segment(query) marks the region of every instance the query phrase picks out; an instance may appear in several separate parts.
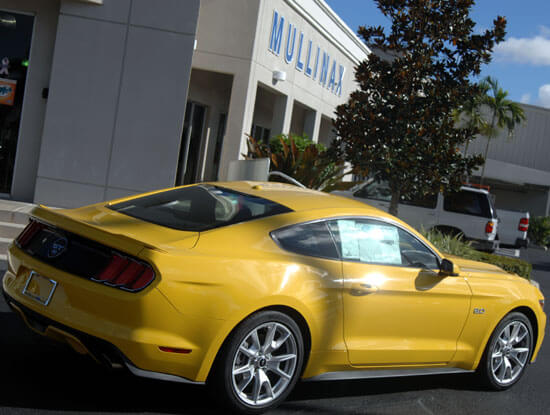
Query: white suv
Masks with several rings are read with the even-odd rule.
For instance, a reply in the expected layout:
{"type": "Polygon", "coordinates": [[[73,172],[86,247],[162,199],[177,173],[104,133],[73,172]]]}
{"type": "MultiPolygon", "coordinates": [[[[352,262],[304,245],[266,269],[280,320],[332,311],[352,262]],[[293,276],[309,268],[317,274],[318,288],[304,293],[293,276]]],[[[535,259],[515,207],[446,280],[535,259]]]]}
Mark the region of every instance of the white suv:
{"type": "MultiPolygon", "coordinates": [[[[498,222],[496,212],[493,206],[489,192],[485,190],[463,186],[459,192],[444,196],[440,194],[431,196],[421,199],[414,199],[402,198],[399,205],[398,212],[398,217],[418,230],[422,228],[426,230],[436,229],[449,234],[463,234],[466,239],[471,241],[474,247],[481,250],[492,251],[498,248],[499,243],[496,239],[498,222]]],[[[388,185],[384,183],[377,183],[372,179],[347,191],[335,191],[331,193],[361,201],[384,210],[388,211],[391,198],[391,191],[388,185]]]]}

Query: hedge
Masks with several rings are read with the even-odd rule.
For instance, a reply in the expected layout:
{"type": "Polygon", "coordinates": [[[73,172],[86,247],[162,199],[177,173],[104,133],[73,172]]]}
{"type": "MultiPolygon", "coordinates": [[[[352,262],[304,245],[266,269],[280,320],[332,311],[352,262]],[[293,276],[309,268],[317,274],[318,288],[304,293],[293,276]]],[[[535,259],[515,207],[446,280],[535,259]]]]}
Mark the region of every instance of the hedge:
{"type": "Polygon", "coordinates": [[[529,263],[520,259],[500,256],[478,251],[472,248],[470,243],[463,241],[461,236],[454,236],[446,235],[436,230],[423,233],[428,240],[442,252],[448,254],[458,256],[467,259],[493,264],[508,272],[516,274],[529,280],[532,269],[532,265],[529,263]]]}

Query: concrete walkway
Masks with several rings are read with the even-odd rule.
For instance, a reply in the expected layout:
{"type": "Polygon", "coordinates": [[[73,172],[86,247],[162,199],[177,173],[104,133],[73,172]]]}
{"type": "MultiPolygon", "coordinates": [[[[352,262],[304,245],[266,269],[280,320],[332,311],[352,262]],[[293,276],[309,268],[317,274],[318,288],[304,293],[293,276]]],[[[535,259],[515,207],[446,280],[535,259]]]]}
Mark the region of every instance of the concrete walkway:
{"type": "Polygon", "coordinates": [[[28,203],[6,200],[0,200],[0,260],[5,260],[7,250],[13,239],[17,237],[28,223],[29,213],[36,205],[28,203]]]}

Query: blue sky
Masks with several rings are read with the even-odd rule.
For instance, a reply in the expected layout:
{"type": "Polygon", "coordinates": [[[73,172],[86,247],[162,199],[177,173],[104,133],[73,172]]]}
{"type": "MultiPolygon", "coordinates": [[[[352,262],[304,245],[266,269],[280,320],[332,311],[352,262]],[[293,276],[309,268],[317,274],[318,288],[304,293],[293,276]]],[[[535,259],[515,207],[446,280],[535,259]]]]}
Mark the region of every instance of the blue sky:
{"type": "MultiPolygon", "coordinates": [[[[508,22],[506,40],[498,45],[493,55],[493,61],[488,65],[484,66],[481,77],[490,76],[495,77],[513,100],[550,108],[550,0],[477,0],[471,15],[480,30],[490,27],[495,17],[499,15],[505,16],[508,22]]],[[[326,0],[336,13],[355,31],[360,25],[389,27],[389,22],[376,7],[374,0],[326,0]]]]}

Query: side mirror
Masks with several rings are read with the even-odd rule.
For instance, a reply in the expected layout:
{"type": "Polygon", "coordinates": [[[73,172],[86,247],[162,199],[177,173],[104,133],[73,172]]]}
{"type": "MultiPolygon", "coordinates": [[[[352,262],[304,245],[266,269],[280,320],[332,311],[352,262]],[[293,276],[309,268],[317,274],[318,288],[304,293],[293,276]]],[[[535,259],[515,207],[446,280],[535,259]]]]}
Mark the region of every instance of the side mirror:
{"type": "Polygon", "coordinates": [[[440,271],[439,275],[444,277],[453,276],[458,276],[459,274],[458,275],[459,270],[457,265],[453,264],[454,263],[447,259],[443,259],[440,266],[440,271]]]}

